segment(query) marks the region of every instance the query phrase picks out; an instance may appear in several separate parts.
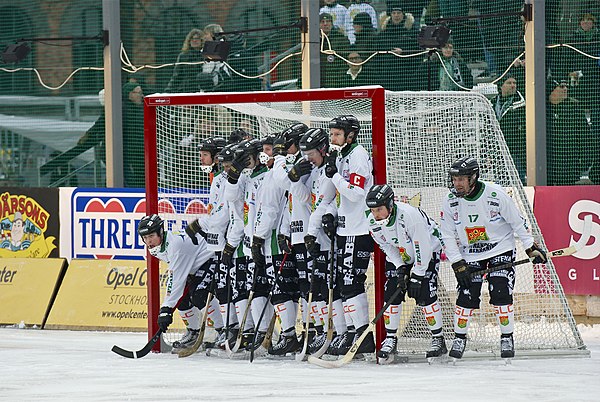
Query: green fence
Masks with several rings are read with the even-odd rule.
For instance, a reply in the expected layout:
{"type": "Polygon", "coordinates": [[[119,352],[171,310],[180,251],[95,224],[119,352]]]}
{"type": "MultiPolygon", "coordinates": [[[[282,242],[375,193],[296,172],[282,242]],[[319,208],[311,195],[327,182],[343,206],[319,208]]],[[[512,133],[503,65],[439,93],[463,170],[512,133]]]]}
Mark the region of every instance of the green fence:
{"type": "MultiPolygon", "coordinates": [[[[417,37],[422,27],[441,18],[517,13],[523,9],[524,1],[500,0],[320,1],[321,54],[320,69],[322,88],[379,84],[390,90],[479,90],[491,100],[521,178],[526,181],[525,128],[525,20],[517,15],[453,20],[446,23],[452,31],[450,42],[438,52],[429,54],[418,46],[417,37]]],[[[302,46],[300,30],[293,25],[300,16],[300,0],[283,0],[276,3],[263,0],[179,1],[121,0],[120,5],[122,52],[123,119],[125,184],[130,187],[143,186],[142,123],[141,93],[170,92],[275,90],[301,88],[302,46]],[[219,32],[248,31],[225,36],[232,45],[227,63],[205,62],[200,53],[206,39],[219,38],[219,32]],[[256,30],[275,26],[274,30],[256,30]]],[[[103,88],[103,44],[100,39],[30,40],[31,52],[19,63],[0,63],[0,184],[32,186],[105,186],[104,115],[98,92],[103,88]]],[[[598,30],[599,1],[546,0],[546,93],[547,183],[551,185],[600,183],[600,34],[598,30]]],[[[18,38],[95,37],[102,31],[102,2],[97,0],[39,1],[0,4],[0,45],[13,45],[18,38]]]]}

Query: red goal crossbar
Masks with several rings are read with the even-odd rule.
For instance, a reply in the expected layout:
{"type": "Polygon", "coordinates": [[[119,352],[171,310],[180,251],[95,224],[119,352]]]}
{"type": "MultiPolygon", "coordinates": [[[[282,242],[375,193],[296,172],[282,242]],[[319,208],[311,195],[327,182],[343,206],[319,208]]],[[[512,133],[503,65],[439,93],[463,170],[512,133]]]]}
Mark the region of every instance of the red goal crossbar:
{"type": "MultiPolygon", "coordinates": [[[[159,213],[158,203],[157,126],[156,122],[157,114],[156,108],[164,106],[208,105],[212,104],[315,101],[365,99],[371,99],[372,127],[372,153],[374,180],[376,184],[386,183],[386,168],[385,131],[386,127],[385,104],[385,89],[377,86],[340,89],[323,89],[265,92],[225,93],[171,94],[155,94],[144,97],[144,136],[146,187],[146,214],[159,213]]],[[[148,256],[147,260],[148,272],[148,337],[151,338],[158,328],[156,320],[160,306],[159,263],[157,259],[148,256]]],[[[379,311],[383,306],[383,293],[385,257],[376,246],[375,257],[375,312],[379,311]]],[[[383,320],[378,320],[376,333],[378,345],[386,334],[383,320]]],[[[160,351],[160,342],[153,347],[155,351],[160,351]]]]}

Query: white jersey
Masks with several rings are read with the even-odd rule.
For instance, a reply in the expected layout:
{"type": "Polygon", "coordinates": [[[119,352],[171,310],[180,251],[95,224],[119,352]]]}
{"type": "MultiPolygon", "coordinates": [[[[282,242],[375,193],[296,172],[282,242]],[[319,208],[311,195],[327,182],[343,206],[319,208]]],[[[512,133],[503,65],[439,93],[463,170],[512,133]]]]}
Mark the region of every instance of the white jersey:
{"type": "Polygon", "coordinates": [[[208,210],[208,215],[204,215],[199,218],[200,225],[206,231],[207,237],[207,245],[210,251],[222,251],[225,245],[226,240],[225,235],[228,228],[230,219],[229,204],[225,198],[225,187],[227,180],[227,175],[220,171],[214,175],[210,188],[208,210]]]}
{"type": "Polygon", "coordinates": [[[336,190],[331,180],[326,177],[325,172],[325,163],[322,167],[313,169],[306,182],[303,184],[307,189],[310,188],[310,203],[312,211],[308,225],[307,234],[315,236],[323,251],[330,249],[330,239],[327,237],[322,228],[322,219],[323,215],[330,213],[336,216],[337,212],[335,205],[336,190]]]}
{"type": "Polygon", "coordinates": [[[338,157],[336,162],[338,171],[331,180],[335,186],[338,193],[337,201],[338,215],[338,223],[337,234],[343,236],[352,236],[365,235],[369,233],[369,226],[364,213],[366,206],[365,200],[368,190],[373,185],[372,166],[371,158],[363,146],[355,143],[344,148],[338,157]]]}
{"type": "Polygon", "coordinates": [[[254,236],[264,239],[263,254],[268,256],[281,254],[277,241],[274,241],[277,235],[276,233],[281,223],[284,212],[285,205],[287,204],[286,190],[279,186],[274,184],[273,169],[262,174],[262,183],[269,183],[264,185],[260,185],[257,192],[256,201],[256,215],[254,223],[254,236]]]}
{"type": "Polygon", "coordinates": [[[442,249],[439,230],[436,222],[431,219],[422,211],[408,204],[396,202],[390,215],[388,224],[384,226],[377,224],[373,215],[370,210],[365,211],[369,223],[371,235],[386,255],[386,260],[392,263],[396,267],[413,264],[412,272],[420,276],[424,276],[434,252],[438,252],[442,249]]]}
{"type": "Polygon", "coordinates": [[[233,185],[227,181],[226,190],[227,200],[232,201],[243,199],[243,220],[244,226],[243,249],[244,255],[251,256],[251,240],[254,234],[254,230],[257,208],[257,199],[258,191],[268,170],[267,166],[261,166],[254,169],[250,175],[242,174],[237,184],[233,185]],[[243,176],[247,176],[244,180],[245,184],[241,182],[243,176]]]}
{"type": "Polygon", "coordinates": [[[152,250],[152,255],[159,259],[168,263],[168,268],[170,272],[170,276],[162,306],[174,308],[182,296],[185,288],[188,275],[194,275],[202,265],[214,257],[214,252],[209,250],[205,240],[199,234],[195,235],[198,240],[199,245],[194,245],[188,235],[184,234],[177,234],[165,230],[164,235],[165,237],[161,245],[152,250]]]}
{"type": "MultiPolygon", "coordinates": [[[[274,182],[282,188],[288,191],[288,199],[285,207],[284,214],[287,215],[284,219],[289,226],[281,229],[281,233],[291,238],[291,244],[303,244],[305,235],[307,234],[308,224],[311,212],[310,195],[310,189],[304,184],[308,181],[309,175],[302,176],[299,181],[295,183],[288,178],[288,173],[295,163],[289,163],[284,156],[279,155],[275,157],[275,161],[272,169],[274,182]]],[[[301,157],[298,155],[294,162],[300,161],[301,157]]]]}
{"type": "Polygon", "coordinates": [[[249,256],[251,254],[245,254],[244,249],[242,245],[244,237],[245,202],[244,198],[245,194],[245,190],[249,179],[248,175],[242,174],[239,178],[238,183],[234,185],[226,181],[225,186],[225,198],[229,204],[229,225],[226,239],[229,244],[237,248],[236,258],[237,257],[249,256]]]}
{"type": "Polygon", "coordinates": [[[443,201],[442,208],[441,227],[444,250],[448,259],[453,263],[463,259],[468,262],[478,261],[490,258],[515,249],[514,233],[518,236],[526,249],[533,245],[533,238],[528,231],[527,223],[515,204],[502,187],[496,184],[487,182],[481,182],[481,190],[472,198],[459,198],[450,193],[443,201]]]}

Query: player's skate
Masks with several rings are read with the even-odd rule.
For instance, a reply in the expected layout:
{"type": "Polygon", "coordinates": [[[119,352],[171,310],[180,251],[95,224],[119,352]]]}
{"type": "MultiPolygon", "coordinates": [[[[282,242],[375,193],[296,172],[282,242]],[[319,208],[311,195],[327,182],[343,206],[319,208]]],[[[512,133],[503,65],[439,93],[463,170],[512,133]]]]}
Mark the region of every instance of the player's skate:
{"type": "Polygon", "coordinates": [[[426,357],[430,365],[437,360],[442,360],[448,352],[445,342],[444,336],[434,336],[432,338],[431,345],[430,349],[426,353],[426,357]]]}
{"type": "Polygon", "coordinates": [[[456,337],[453,342],[452,347],[449,353],[450,357],[454,358],[455,361],[462,358],[464,352],[466,347],[466,342],[467,342],[466,338],[464,338],[456,337]]]}
{"type": "Polygon", "coordinates": [[[333,339],[326,353],[332,355],[336,356],[340,355],[344,355],[351,347],[356,334],[355,332],[346,331],[340,335],[333,339]]]}
{"type": "Polygon", "coordinates": [[[397,346],[398,340],[396,336],[387,336],[382,342],[380,350],[377,352],[377,356],[379,364],[385,365],[391,363],[395,360],[395,356],[397,351],[397,346]]]}
{"type": "Polygon", "coordinates": [[[172,345],[172,353],[176,354],[182,350],[190,347],[194,344],[197,339],[199,335],[199,329],[195,329],[197,330],[187,328],[185,333],[182,338],[173,342],[172,345]]]}
{"type": "Polygon", "coordinates": [[[501,358],[505,359],[505,363],[510,364],[510,359],[512,359],[513,358],[515,354],[514,349],[514,343],[512,334],[511,334],[507,336],[502,335],[501,340],[500,346],[501,352],[501,358]]]}
{"type": "Polygon", "coordinates": [[[308,354],[313,355],[318,352],[321,348],[323,348],[327,340],[327,334],[326,332],[322,332],[316,334],[313,340],[308,346],[308,354]]]}
{"type": "Polygon", "coordinates": [[[223,350],[226,349],[225,343],[228,341],[231,349],[234,346],[239,330],[240,329],[231,327],[226,329],[222,332],[221,336],[215,340],[215,347],[223,350]]]}
{"type": "Polygon", "coordinates": [[[277,344],[270,346],[268,350],[268,354],[275,356],[285,356],[286,354],[296,352],[302,348],[302,344],[298,340],[294,332],[293,334],[287,335],[282,334],[277,344]]]}
{"type": "Polygon", "coordinates": [[[266,332],[259,331],[256,335],[256,336],[255,340],[253,344],[252,343],[253,340],[251,338],[246,348],[246,350],[250,351],[252,347],[253,348],[255,352],[259,349],[263,342],[266,336],[266,332]]]}

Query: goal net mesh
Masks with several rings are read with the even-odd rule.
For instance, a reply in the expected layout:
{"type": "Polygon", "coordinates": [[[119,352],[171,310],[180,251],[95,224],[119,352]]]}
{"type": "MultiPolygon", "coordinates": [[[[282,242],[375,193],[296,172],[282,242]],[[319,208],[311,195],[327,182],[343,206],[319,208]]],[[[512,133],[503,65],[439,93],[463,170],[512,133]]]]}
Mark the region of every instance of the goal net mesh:
{"type": "MultiPolygon", "coordinates": [[[[478,94],[451,92],[385,92],[385,133],[372,133],[372,102],[370,98],[339,99],[320,101],[202,104],[156,106],[157,171],[159,211],[169,222],[169,229],[182,230],[187,222],[206,211],[209,177],[200,171],[198,144],[204,139],[219,136],[227,139],[232,130],[242,128],[257,138],[279,132],[298,120],[312,127],[326,128],[333,117],[344,114],[354,114],[362,124],[358,141],[370,151],[374,145],[385,141],[387,183],[393,187],[398,199],[419,207],[439,223],[441,202],[448,192],[448,168],[459,156],[475,156],[480,163],[482,180],[495,182],[505,187],[527,220],[535,239],[543,244],[541,234],[494,114],[488,101],[478,94]]],[[[516,268],[516,282],[513,294],[516,324],[514,335],[517,355],[574,353],[585,349],[552,263],[545,265],[522,264],[516,268]]],[[[466,356],[499,356],[500,332],[486,286],[483,286],[481,306],[470,323],[466,356]]],[[[398,345],[399,356],[423,358],[430,344],[430,337],[421,308],[408,298],[403,306],[398,345]]],[[[449,263],[443,260],[440,267],[439,297],[443,312],[444,333],[448,342],[453,338],[453,317],[456,295],[456,281],[449,263]]],[[[375,313],[373,273],[375,266],[371,264],[367,283],[372,317],[375,313]]],[[[517,240],[517,259],[527,258],[521,244],[517,240]]],[[[178,331],[170,331],[168,342],[178,338],[178,331]]]]}

